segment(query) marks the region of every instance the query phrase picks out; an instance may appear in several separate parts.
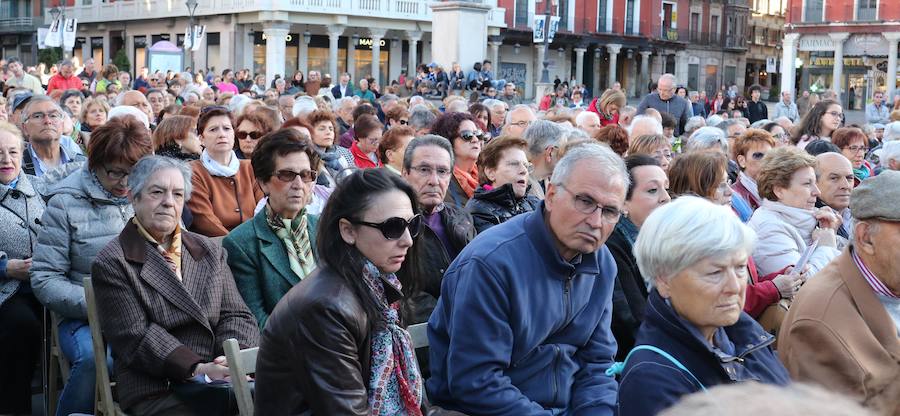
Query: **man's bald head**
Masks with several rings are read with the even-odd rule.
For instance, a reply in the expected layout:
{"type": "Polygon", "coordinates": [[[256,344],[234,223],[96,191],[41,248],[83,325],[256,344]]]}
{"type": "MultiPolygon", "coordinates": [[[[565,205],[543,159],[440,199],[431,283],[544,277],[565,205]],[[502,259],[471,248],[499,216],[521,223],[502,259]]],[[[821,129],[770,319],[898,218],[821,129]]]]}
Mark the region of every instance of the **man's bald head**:
{"type": "Polygon", "coordinates": [[[848,208],[850,204],[850,197],[854,184],[854,176],[851,162],[842,154],[833,152],[826,152],[816,156],[817,163],[816,168],[817,185],[821,192],[820,198],[825,204],[838,211],[848,208]]]}
{"type": "Polygon", "coordinates": [[[144,94],[139,91],[131,90],[120,95],[120,100],[119,105],[124,106],[131,106],[137,108],[147,115],[148,119],[153,123],[154,118],[152,114],[152,107],[144,94]]]}

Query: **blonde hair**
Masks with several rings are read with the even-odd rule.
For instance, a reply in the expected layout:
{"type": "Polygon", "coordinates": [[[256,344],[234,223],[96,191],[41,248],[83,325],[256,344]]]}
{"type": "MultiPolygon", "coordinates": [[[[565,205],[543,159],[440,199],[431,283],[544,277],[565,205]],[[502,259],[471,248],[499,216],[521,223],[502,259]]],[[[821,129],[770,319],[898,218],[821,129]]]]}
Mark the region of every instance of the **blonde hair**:
{"type": "Polygon", "coordinates": [[[761,170],[757,178],[758,191],[760,196],[771,201],[777,201],[778,198],[774,191],[776,187],[785,188],[790,187],[791,180],[794,173],[800,169],[809,167],[815,169],[816,165],[816,159],[811,155],[793,146],[785,146],[775,148],[769,151],[763,159],[761,163],[761,170]]]}
{"type": "Polygon", "coordinates": [[[603,111],[610,104],[617,104],[621,110],[626,104],[626,96],[621,90],[606,89],[598,101],[598,110],[603,111]]]}
{"type": "Polygon", "coordinates": [[[639,136],[631,140],[628,150],[626,155],[643,154],[653,156],[659,147],[664,146],[668,147],[669,143],[665,136],[656,134],[648,134],[639,136]]]}
{"type": "Polygon", "coordinates": [[[99,106],[108,114],[110,110],[110,107],[107,101],[101,100],[91,97],[83,101],[81,113],[79,118],[82,123],[85,123],[86,118],[91,108],[95,106],[99,106]]]}
{"type": "Polygon", "coordinates": [[[13,124],[9,122],[5,121],[0,121],[0,132],[5,132],[11,134],[19,139],[20,145],[20,150],[24,150],[25,144],[24,137],[21,131],[13,124]]]}

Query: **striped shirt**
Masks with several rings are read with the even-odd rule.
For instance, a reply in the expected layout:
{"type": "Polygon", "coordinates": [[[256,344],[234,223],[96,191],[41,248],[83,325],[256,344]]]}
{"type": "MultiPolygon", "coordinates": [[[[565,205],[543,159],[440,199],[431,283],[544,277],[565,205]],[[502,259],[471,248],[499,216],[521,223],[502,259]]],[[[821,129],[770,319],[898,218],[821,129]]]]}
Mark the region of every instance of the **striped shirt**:
{"type": "Polygon", "coordinates": [[[851,255],[854,262],[866,280],[875,292],[877,294],[887,298],[900,299],[900,296],[895,294],[869,270],[858,255],[851,249],[851,255]]]}

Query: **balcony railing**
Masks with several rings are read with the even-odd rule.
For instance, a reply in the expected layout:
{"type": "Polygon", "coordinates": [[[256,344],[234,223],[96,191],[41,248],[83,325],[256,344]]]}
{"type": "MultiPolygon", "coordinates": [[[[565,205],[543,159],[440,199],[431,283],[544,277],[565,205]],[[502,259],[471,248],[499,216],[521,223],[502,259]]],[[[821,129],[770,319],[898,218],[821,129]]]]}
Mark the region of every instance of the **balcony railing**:
{"type": "Polygon", "coordinates": [[[745,37],[734,35],[724,35],[720,33],[708,32],[691,31],[687,29],[682,29],[661,28],[653,32],[659,34],[657,40],[670,41],[675,41],[689,43],[693,45],[702,46],[718,47],[734,49],[743,49],[747,48],[747,41],[745,37]]]}
{"type": "MultiPolygon", "coordinates": [[[[423,21],[432,21],[431,0],[288,0],[275,2],[267,0],[200,0],[195,16],[205,16],[266,11],[272,11],[342,15],[423,21]]],[[[167,0],[118,1],[108,2],[76,0],[77,5],[66,9],[67,17],[79,19],[79,23],[89,23],[132,20],[139,16],[144,19],[182,17],[188,17],[188,12],[183,2],[167,0]]],[[[493,3],[495,7],[488,13],[488,26],[504,27],[505,9],[496,7],[496,3],[489,0],[485,4],[493,3]]],[[[48,16],[45,23],[50,23],[48,16]]]]}
{"type": "Polygon", "coordinates": [[[0,28],[10,31],[24,31],[33,30],[36,22],[34,18],[30,17],[11,17],[9,18],[0,18],[0,28]]]}

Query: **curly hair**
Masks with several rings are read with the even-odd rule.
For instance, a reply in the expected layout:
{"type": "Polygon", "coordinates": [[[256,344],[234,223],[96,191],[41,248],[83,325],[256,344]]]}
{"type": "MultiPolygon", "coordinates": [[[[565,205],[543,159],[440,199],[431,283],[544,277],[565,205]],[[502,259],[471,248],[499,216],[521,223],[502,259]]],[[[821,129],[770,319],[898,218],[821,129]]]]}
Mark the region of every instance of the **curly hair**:
{"type": "Polygon", "coordinates": [[[594,139],[605,144],[609,145],[612,150],[620,156],[624,156],[629,147],[629,136],[627,130],[618,125],[608,125],[599,129],[594,135],[594,139]]]}
{"type": "Polygon", "coordinates": [[[459,127],[462,122],[467,120],[472,122],[477,125],[477,122],[472,114],[466,113],[444,113],[437,118],[432,124],[430,133],[443,137],[452,142],[454,138],[458,137],[459,127]]]}
{"type": "Polygon", "coordinates": [[[815,157],[795,147],[789,146],[782,146],[769,151],[763,159],[761,165],[761,170],[757,178],[757,184],[760,197],[776,202],[778,198],[775,192],[775,187],[785,188],[789,188],[793,174],[797,171],[803,168],[816,168],[816,161],[815,157]]]}

